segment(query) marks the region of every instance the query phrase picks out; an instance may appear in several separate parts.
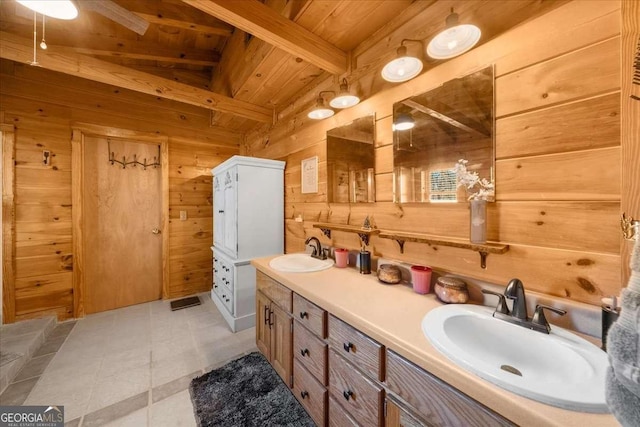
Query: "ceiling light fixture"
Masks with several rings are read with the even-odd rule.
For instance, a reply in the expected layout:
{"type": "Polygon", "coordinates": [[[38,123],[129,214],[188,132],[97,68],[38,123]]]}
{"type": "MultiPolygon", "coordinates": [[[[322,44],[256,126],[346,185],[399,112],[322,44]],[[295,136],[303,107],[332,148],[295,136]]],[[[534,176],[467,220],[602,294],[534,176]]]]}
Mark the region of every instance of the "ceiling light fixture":
{"type": "Polygon", "coordinates": [[[18,3],[38,13],[54,18],[66,20],[70,20],[75,19],[78,15],[78,10],[75,5],[71,0],[17,0],[18,3]]]}
{"type": "Polygon", "coordinates": [[[340,91],[337,96],[333,98],[330,102],[330,106],[334,108],[342,109],[351,107],[356,105],[360,102],[360,98],[350,92],[347,80],[344,77],[340,86],[340,91]]]}
{"type": "Polygon", "coordinates": [[[407,81],[418,75],[423,70],[423,63],[419,58],[407,55],[407,47],[403,45],[406,42],[416,42],[422,44],[420,40],[403,39],[400,46],[398,48],[396,58],[387,63],[382,69],[381,74],[384,80],[395,83],[407,81]]]}
{"type": "Polygon", "coordinates": [[[412,129],[415,125],[415,121],[411,115],[407,113],[402,113],[397,116],[396,120],[392,123],[392,129],[396,131],[402,131],[412,129]]]}
{"type": "Polygon", "coordinates": [[[481,32],[477,26],[470,24],[459,24],[459,16],[451,7],[451,12],[446,19],[446,28],[432,39],[429,43],[427,49],[427,53],[431,58],[438,59],[448,59],[459,55],[471,49],[480,40],[481,32]]]}
{"type": "Polygon", "coordinates": [[[321,120],[332,116],[335,114],[333,110],[325,106],[324,99],[322,95],[325,93],[336,93],[332,91],[321,91],[317,99],[315,108],[309,112],[307,116],[311,119],[317,120],[321,120]]]}

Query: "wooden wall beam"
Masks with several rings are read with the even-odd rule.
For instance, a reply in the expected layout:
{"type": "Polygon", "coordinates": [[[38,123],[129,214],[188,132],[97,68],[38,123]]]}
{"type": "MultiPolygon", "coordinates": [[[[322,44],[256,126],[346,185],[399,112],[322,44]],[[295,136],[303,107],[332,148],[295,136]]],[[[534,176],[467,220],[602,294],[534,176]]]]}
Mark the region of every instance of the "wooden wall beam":
{"type": "Polygon", "coordinates": [[[15,212],[14,194],[15,184],[14,180],[15,176],[15,133],[13,125],[0,124],[0,131],[2,131],[2,246],[2,297],[3,323],[13,323],[15,319],[15,212]]]}
{"type": "MultiPolygon", "coordinates": [[[[128,89],[214,110],[236,115],[260,122],[272,122],[272,110],[267,108],[169,80],[83,55],[74,55],[40,51],[38,58],[39,65],[48,69],[92,80],[123,87],[128,89]]],[[[27,63],[33,60],[32,42],[5,32],[0,32],[0,57],[23,63],[27,63]]]]}
{"type": "Polygon", "coordinates": [[[221,22],[219,26],[215,26],[196,23],[179,19],[175,19],[159,14],[156,15],[147,13],[138,12],[134,12],[139,16],[152,24],[168,26],[169,27],[184,29],[206,34],[217,35],[227,37],[231,36],[233,27],[225,23],[221,22]]]}
{"type": "Polygon", "coordinates": [[[186,3],[255,36],[260,39],[325,70],[335,74],[343,74],[347,69],[347,57],[346,53],[316,35],[284,17],[268,6],[256,0],[238,1],[208,0],[182,0],[186,3]]]}

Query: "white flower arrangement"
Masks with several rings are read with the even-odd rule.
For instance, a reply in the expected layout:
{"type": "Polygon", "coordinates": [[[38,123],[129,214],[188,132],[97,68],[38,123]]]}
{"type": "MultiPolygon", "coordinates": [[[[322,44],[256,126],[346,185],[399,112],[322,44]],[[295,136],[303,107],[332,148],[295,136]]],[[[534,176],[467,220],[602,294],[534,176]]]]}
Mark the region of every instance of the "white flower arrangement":
{"type": "Polygon", "coordinates": [[[464,187],[469,195],[468,200],[479,200],[492,201],[495,195],[494,184],[485,178],[480,178],[477,173],[467,170],[468,159],[459,159],[454,168],[455,173],[456,173],[457,187],[464,187]],[[474,193],[469,191],[477,187],[478,189],[474,193]]]}

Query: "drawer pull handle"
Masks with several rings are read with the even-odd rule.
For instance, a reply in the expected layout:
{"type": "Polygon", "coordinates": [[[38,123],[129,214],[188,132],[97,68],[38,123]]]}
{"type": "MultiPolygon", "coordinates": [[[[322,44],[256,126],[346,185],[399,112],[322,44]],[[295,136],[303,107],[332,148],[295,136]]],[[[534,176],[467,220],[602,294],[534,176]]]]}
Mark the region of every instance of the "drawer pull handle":
{"type": "Polygon", "coordinates": [[[353,396],[353,392],[352,392],[349,390],[345,391],[343,393],[344,398],[348,401],[353,396]]]}
{"type": "Polygon", "coordinates": [[[302,391],[300,394],[302,399],[306,399],[304,398],[308,397],[309,393],[306,391],[302,391]]]}
{"type": "Polygon", "coordinates": [[[306,349],[303,349],[300,351],[302,356],[305,356],[309,355],[309,350],[305,348],[306,349]]]}
{"type": "Polygon", "coordinates": [[[265,305],[264,310],[264,324],[267,325],[269,321],[269,318],[268,313],[269,307],[265,305]]]}
{"type": "Polygon", "coordinates": [[[353,344],[350,342],[346,343],[343,343],[343,347],[346,352],[350,352],[351,350],[355,348],[353,344]]]}
{"type": "Polygon", "coordinates": [[[269,327],[273,326],[274,322],[272,317],[274,312],[272,311],[274,310],[270,310],[269,313],[269,327]]]}
{"type": "Polygon", "coordinates": [[[307,312],[300,312],[300,318],[303,319],[306,317],[307,318],[309,317],[307,312]]]}

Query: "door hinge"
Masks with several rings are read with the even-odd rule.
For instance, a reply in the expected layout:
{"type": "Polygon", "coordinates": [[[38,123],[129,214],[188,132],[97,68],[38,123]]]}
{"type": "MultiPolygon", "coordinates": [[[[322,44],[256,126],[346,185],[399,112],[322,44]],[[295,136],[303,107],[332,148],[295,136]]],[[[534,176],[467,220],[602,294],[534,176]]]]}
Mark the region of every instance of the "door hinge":
{"type": "Polygon", "coordinates": [[[292,386],[294,381],[294,377],[292,374],[290,377],[290,383],[292,386]]]}
{"type": "Polygon", "coordinates": [[[385,398],[383,406],[383,416],[386,420],[387,416],[387,401],[385,398]]]}
{"type": "Polygon", "coordinates": [[[236,181],[238,181],[238,173],[236,173],[236,181]]]}

